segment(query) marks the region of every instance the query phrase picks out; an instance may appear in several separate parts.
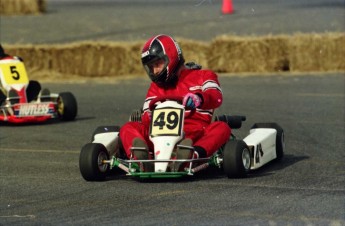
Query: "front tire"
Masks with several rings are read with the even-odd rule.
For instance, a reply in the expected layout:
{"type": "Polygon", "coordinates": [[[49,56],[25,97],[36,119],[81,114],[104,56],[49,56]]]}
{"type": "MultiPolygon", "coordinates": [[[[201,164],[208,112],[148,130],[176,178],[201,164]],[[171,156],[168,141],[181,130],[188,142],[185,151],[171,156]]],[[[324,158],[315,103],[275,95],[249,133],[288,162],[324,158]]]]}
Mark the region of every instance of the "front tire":
{"type": "Polygon", "coordinates": [[[84,145],[81,151],[79,159],[79,166],[81,174],[84,179],[88,181],[100,181],[104,180],[109,170],[109,165],[102,162],[104,160],[109,160],[109,156],[107,151],[103,144],[95,143],[89,143],[85,145],[84,145]]]}
{"type": "Polygon", "coordinates": [[[247,145],[244,141],[240,140],[230,140],[225,146],[223,152],[223,168],[225,173],[228,177],[229,178],[242,178],[246,177],[250,170],[251,164],[251,158],[249,149],[247,145]]]}
{"type": "Polygon", "coordinates": [[[61,92],[63,93],[59,93],[59,96],[57,100],[57,110],[59,118],[64,121],[69,121],[74,120],[77,114],[77,103],[76,99],[72,93],[68,92],[61,92]]]}

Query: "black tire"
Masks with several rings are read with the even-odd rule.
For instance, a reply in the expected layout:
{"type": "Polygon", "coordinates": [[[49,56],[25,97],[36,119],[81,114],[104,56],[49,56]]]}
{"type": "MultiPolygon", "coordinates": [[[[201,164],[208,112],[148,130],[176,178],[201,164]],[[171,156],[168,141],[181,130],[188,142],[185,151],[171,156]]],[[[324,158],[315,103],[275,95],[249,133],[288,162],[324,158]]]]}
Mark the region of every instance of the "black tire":
{"type": "Polygon", "coordinates": [[[281,161],[283,159],[285,150],[285,138],[284,131],[281,126],[280,126],[276,123],[269,122],[267,123],[255,123],[252,127],[252,129],[259,128],[272,128],[277,130],[276,143],[276,154],[277,158],[276,159],[277,161],[281,161]]]}
{"type": "Polygon", "coordinates": [[[242,178],[246,177],[250,170],[251,164],[251,158],[250,151],[247,145],[244,141],[240,140],[230,140],[225,146],[223,152],[223,169],[228,178],[242,178]]]}
{"type": "Polygon", "coordinates": [[[103,144],[96,143],[89,143],[85,145],[82,148],[79,159],[79,166],[82,177],[87,181],[103,181],[105,178],[109,170],[109,166],[108,164],[104,164],[103,165],[102,160],[109,160],[109,156],[107,151],[103,144]]]}
{"type": "Polygon", "coordinates": [[[57,110],[59,118],[64,121],[69,121],[74,120],[77,114],[77,103],[76,99],[72,93],[68,92],[61,92],[63,93],[59,93],[59,96],[57,100],[57,110]]]}

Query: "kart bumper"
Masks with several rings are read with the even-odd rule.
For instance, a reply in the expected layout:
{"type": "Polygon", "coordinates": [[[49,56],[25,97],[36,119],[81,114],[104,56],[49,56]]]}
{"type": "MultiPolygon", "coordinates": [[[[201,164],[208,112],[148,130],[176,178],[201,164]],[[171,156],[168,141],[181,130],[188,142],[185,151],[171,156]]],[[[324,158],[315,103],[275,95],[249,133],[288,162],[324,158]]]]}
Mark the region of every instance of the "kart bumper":
{"type": "Polygon", "coordinates": [[[0,121],[1,121],[18,124],[31,123],[38,123],[46,121],[52,118],[55,118],[51,115],[43,116],[32,116],[22,117],[10,116],[6,116],[0,115],[0,121]]]}

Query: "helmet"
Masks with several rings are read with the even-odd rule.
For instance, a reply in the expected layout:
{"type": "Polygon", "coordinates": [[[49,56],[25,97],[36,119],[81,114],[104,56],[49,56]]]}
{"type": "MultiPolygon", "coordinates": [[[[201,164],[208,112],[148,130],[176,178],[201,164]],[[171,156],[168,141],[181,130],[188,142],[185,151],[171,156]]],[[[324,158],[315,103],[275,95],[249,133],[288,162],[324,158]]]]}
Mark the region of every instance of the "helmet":
{"type": "Polygon", "coordinates": [[[182,53],[182,51],[176,41],[171,37],[167,35],[156,35],[158,36],[151,37],[145,44],[142,50],[141,59],[144,67],[151,80],[159,85],[163,86],[170,85],[174,84],[177,80],[177,72],[180,67],[184,64],[184,59],[182,53]],[[164,61],[164,65],[163,69],[159,74],[155,75],[152,70],[153,69],[148,66],[159,59],[161,59],[164,61]]]}

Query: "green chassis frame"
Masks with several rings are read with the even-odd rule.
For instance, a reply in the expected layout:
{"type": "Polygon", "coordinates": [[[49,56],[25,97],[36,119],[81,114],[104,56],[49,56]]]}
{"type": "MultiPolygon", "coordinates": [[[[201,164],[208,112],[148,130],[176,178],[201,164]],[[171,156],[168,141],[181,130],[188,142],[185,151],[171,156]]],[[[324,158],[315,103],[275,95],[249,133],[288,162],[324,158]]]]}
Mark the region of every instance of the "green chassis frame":
{"type": "Polygon", "coordinates": [[[197,159],[183,160],[162,160],[159,162],[166,162],[177,163],[175,162],[189,163],[189,167],[183,171],[175,172],[145,172],[141,171],[139,164],[146,162],[146,163],[151,162],[158,162],[155,160],[124,160],[114,157],[110,160],[106,160],[102,162],[105,163],[110,164],[110,169],[116,167],[121,169],[125,171],[128,176],[133,176],[139,178],[179,178],[187,176],[193,176],[197,172],[210,166],[214,166],[220,168],[220,155],[222,150],[219,150],[212,156],[208,158],[197,159]],[[192,168],[194,162],[202,163],[192,168]]]}
{"type": "MultiPolygon", "coordinates": [[[[126,172],[128,176],[136,177],[141,179],[150,178],[181,178],[187,176],[193,176],[197,172],[206,168],[210,166],[214,167],[221,168],[223,148],[222,146],[218,151],[214,153],[211,157],[207,158],[198,159],[182,160],[162,160],[159,162],[172,162],[170,163],[179,162],[190,163],[189,168],[184,171],[174,172],[145,172],[141,171],[139,164],[146,162],[157,162],[157,160],[125,160],[118,158],[114,156],[109,160],[103,160],[102,164],[109,164],[111,170],[115,167],[119,168],[126,172]],[[202,163],[192,168],[194,162],[202,163]]],[[[236,135],[231,134],[230,140],[236,140],[236,135]]]]}

